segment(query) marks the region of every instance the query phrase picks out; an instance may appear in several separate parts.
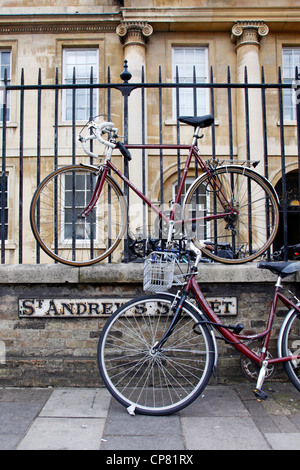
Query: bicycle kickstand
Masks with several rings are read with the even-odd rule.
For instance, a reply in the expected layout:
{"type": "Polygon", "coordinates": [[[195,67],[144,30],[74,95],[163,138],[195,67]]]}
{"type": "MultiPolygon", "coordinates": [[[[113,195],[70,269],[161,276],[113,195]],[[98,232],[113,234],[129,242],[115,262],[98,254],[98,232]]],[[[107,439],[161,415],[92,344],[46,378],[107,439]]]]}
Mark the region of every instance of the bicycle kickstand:
{"type": "Polygon", "coordinates": [[[258,401],[267,400],[268,398],[268,396],[261,390],[265,377],[268,364],[268,361],[263,361],[263,362],[258,378],[256,387],[253,391],[254,395],[257,397],[258,401]]]}

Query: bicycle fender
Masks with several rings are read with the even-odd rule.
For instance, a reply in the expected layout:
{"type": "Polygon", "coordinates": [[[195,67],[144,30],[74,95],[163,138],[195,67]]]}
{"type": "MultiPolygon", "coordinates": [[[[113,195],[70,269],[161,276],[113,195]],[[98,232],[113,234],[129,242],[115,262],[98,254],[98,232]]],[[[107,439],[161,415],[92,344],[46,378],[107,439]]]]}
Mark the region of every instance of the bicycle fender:
{"type": "MultiPolygon", "coordinates": [[[[251,168],[246,168],[247,170],[247,172],[249,172],[253,174],[262,179],[272,192],[275,198],[278,205],[279,205],[279,198],[275,189],[271,182],[263,175],[257,171],[251,168]]],[[[230,167],[239,168],[244,168],[243,166],[239,165],[230,165],[230,167]]],[[[226,165],[222,166],[225,167],[226,167],[226,165]]]]}
{"type": "MultiPolygon", "coordinates": [[[[222,165],[217,168],[217,170],[221,169],[225,169],[229,167],[233,169],[245,169],[248,174],[252,174],[261,179],[266,184],[273,194],[278,205],[279,205],[279,198],[276,191],[274,187],[268,179],[257,171],[251,168],[240,166],[242,165],[222,165]]],[[[196,185],[200,179],[205,177],[204,176],[208,173],[203,173],[195,179],[195,180],[190,187],[184,199],[183,206],[184,208],[185,206],[187,197],[189,193],[189,192],[193,190],[194,185],[196,185]]]]}

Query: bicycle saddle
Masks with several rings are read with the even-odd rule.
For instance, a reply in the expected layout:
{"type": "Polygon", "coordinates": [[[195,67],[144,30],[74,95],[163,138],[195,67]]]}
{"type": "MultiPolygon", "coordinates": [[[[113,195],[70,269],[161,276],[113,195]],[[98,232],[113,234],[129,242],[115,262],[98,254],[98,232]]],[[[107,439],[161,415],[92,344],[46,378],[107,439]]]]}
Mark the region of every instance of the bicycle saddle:
{"type": "Polygon", "coordinates": [[[257,264],[257,268],[263,269],[267,269],[274,273],[274,274],[279,275],[282,277],[285,277],[294,273],[298,271],[300,271],[300,262],[272,262],[262,261],[257,264]]]}
{"type": "Polygon", "coordinates": [[[197,127],[203,128],[208,127],[212,125],[214,121],[214,116],[210,114],[209,115],[199,116],[194,117],[182,116],[178,118],[178,121],[186,124],[191,125],[196,128],[197,127]]]}

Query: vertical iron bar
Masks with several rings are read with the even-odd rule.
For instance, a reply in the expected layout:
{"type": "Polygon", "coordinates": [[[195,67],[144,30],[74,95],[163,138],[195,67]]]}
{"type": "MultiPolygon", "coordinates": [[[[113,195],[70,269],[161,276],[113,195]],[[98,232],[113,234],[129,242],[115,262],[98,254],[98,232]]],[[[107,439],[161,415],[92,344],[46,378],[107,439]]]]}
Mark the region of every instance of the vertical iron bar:
{"type": "MultiPolygon", "coordinates": [[[[145,91],[145,87],[143,86],[145,82],[145,73],[144,66],[142,66],[142,70],[141,81],[142,84],[141,89],[141,108],[142,116],[142,144],[145,145],[146,141],[145,120],[146,112],[145,91]]],[[[142,149],[142,191],[145,196],[147,192],[146,183],[146,166],[145,149],[142,149]]],[[[147,237],[146,209],[146,205],[143,200],[143,231],[142,235],[144,241],[147,237]]],[[[144,256],[145,254],[145,242],[143,242],[144,256]]]]}
{"type": "MultiPolygon", "coordinates": [[[[108,88],[107,89],[107,109],[108,121],[112,120],[111,119],[111,89],[109,86],[110,82],[111,84],[110,66],[108,66],[107,77],[108,88]]],[[[112,260],[111,253],[108,258],[108,262],[111,263],[112,260]]],[[[111,203],[110,199],[109,201],[109,205],[111,203]]],[[[109,174],[111,173],[109,169],[109,174]]],[[[110,225],[110,221],[109,219],[109,223],[110,225]]],[[[110,218],[110,213],[109,216],[110,218]]],[[[110,240],[109,241],[110,243],[110,240]]]]}
{"type": "MultiPolygon", "coordinates": [[[[94,238],[96,227],[96,207],[90,212],[90,229],[89,233],[90,239],[90,254],[92,260],[94,257],[94,238]]],[[[94,91],[92,86],[90,86],[89,95],[90,119],[91,121],[93,118],[93,107],[94,91]]],[[[90,196],[92,195],[93,185],[93,176],[91,172],[89,184],[90,184],[90,196]]],[[[93,72],[93,65],[90,71],[90,85],[93,85],[94,81],[93,72]]],[[[93,152],[93,140],[90,140],[90,152],[93,152]]],[[[90,156],[90,164],[93,165],[93,158],[94,157],[90,156]]],[[[111,223],[109,219],[109,228],[111,227],[111,223]]],[[[83,224],[88,224],[84,219],[83,224]]],[[[86,194],[88,194],[88,188],[86,188],[86,194]]],[[[90,133],[92,136],[92,129],[90,129],[90,133]]],[[[109,212],[109,218],[110,216],[110,210],[109,212]]],[[[110,198],[110,193],[109,196],[110,198]]],[[[87,228],[88,231],[88,227],[87,228]]]]}
{"type": "Polygon", "coordinates": [[[229,146],[230,160],[232,164],[233,162],[233,137],[232,116],[232,100],[231,85],[230,87],[231,81],[231,77],[230,68],[228,65],[227,74],[227,84],[228,108],[228,116],[229,136],[229,146]]]}
{"type": "MultiPolygon", "coordinates": [[[[122,91],[123,97],[123,111],[124,143],[128,145],[128,128],[129,130],[128,123],[129,116],[128,107],[128,97],[130,92],[126,88],[122,91]]],[[[129,262],[129,245],[128,226],[124,236],[124,262],[127,263],[129,262]]],[[[126,59],[124,62],[124,69],[120,76],[123,80],[126,85],[131,77],[131,75],[128,70],[128,63],[126,59]]],[[[126,220],[128,221],[129,197],[129,187],[124,183],[124,194],[127,205],[127,211],[126,220]]],[[[128,160],[124,157],[124,165],[123,169],[125,177],[129,178],[129,171],[128,160]]]]}
{"type": "Polygon", "coordinates": [[[5,198],[7,182],[6,175],[6,135],[7,113],[7,69],[5,69],[4,74],[4,83],[3,98],[2,135],[2,163],[1,186],[1,263],[4,264],[5,262],[5,245],[6,241],[5,216],[5,198]]]}
{"type": "Polygon", "coordinates": [[[107,90],[107,109],[108,121],[112,120],[111,119],[111,89],[109,85],[110,85],[111,81],[110,66],[108,66],[107,81],[108,85],[107,90]]]}
{"type": "MultiPolygon", "coordinates": [[[[194,107],[194,116],[197,116],[197,111],[198,107],[197,100],[197,87],[194,86],[193,89],[194,107]]],[[[196,72],[196,68],[194,65],[193,70],[193,83],[196,84],[197,82],[196,72]]],[[[198,162],[195,158],[195,180],[198,176],[198,162]]],[[[198,200],[199,194],[197,189],[196,198],[196,202],[197,206],[199,202],[198,200]]]]}
{"type": "MultiPolygon", "coordinates": [[[[247,86],[248,82],[248,76],[247,65],[245,68],[245,112],[246,134],[246,143],[247,161],[248,165],[250,161],[250,130],[249,107],[249,91],[247,86]]],[[[248,202],[249,200],[248,209],[248,217],[249,235],[248,233],[249,239],[249,253],[252,254],[252,244],[253,240],[252,233],[252,201],[251,184],[248,180],[248,202]]]]}
{"type": "MultiPolygon", "coordinates": [[[[299,70],[297,65],[295,68],[295,72],[296,88],[294,92],[296,95],[296,108],[297,130],[297,139],[298,159],[298,201],[300,198],[300,102],[299,98],[300,94],[299,78],[299,70]],[[296,87],[299,86],[299,89],[296,87]]],[[[300,215],[298,211],[299,229],[300,232],[300,215]]]]}
{"type": "MultiPolygon", "coordinates": [[[[24,126],[24,88],[21,88],[20,95],[20,128],[19,141],[20,139],[19,146],[19,264],[22,264],[23,260],[23,148],[24,126]]],[[[24,87],[24,69],[22,69],[21,74],[21,87],[24,87]]]]}
{"type": "MultiPolygon", "coordinates": [[[[55,96],[54,125],[54,170],[57,170],[58,166],[58,97],[59,99],[58,91],[58,87],[56,87],[55,92],[55,96]]],[[[54,226],[54,248],[56,255],[58,252],[58,195],[59,190],[58,185],[57,178],[55,178],[54,185],[54,218],[53,222],[54,226]]],[[[58,86],[58,68],[56,68],[55,83],[58,86]]],[[[54,261],[57,263],[57,260],[54,261]]]]}
{"type": "MultiPolygon", "coordinates": [[[[214,93],[214,87],[212,86],[214,81],[213,78],[213,68],[211,65],[211,84],[210,88],[211,92],[211,113],[214,117],[215,114],[214,93]]],[[[212,157],[215,162],[216,159],[216,154],[215,135],[215,123],[213,123],[211,127],[212,139],[212,157]]]]}
{"type": "MultiPolygon", "coordinates": [[[[75,137],[76,115],[76,90],[75,86],[76,82],[76,71],[74,66],[73,71],[73,77],[72,82],[73,86],[72,91],[72,163],[74,166],[76,157],[75,156],[75,137]]],[[[75,221],[75,208],[76,206],[75,202],[76,198],[75,183],[76,185],[75,177],[75,173],[73,170],[72,181],[72,258],[74,262],[76,258],[76,244],[75,221]]]]}
{"type": "MultiPolygon", "coordinates": [[[[159,87],[159,142],[161,146],[163,143],[163,139],[162,118],[162,89],[163,88],[159,87]]],[[[163,177],[163,152],[161,148],[160,150],[160,202],[162,206],[163,204],[164,198],[163,177]]],[[[162,83],[161,66],[159,66],[159,84],[161,84],[162,83]]]]}
{"type": "MultiPolygon", "coordinates": [[[[268,153],[267,132],[267,123],[266,102],[266,91],[264,87],[261,88],[262,98],[262,111],[263,131],[263,136],[264,156],[264,165],[265,177],[268,178],[268,153]]],[[[265,80],[264,67],[262,67],[262,84],[265,84],[265,80]]]]}
{"type": "MultiPolygon", "coordinates": [[[[285,157],[285,150],[284,127],[284,123],[283,100],[283,88],[278,88],[279,96],[279,105],[280,127],[280,136],[281,156],[282,178],[282,205],[283,213],[284,247],[284,260],[287,261],[288,259],[288,236],[287,213],[287,189],[286,180],[285,157]]],[[[282,83],[281,69],[279,66],[278,75],[278,84],[281,85],[282,83]]]]}
{"type": "MultiPolygon", "coordinates": [[[[261,89],[262,99],[262,113],[263,133],[263,137],[264,159],[264,169],[265,177],[268,178],[268,154],[267,131],[267,125],[266,102],[266,90],[262,85],[261,89]]],[[[266,222],[267,220],[266,229],[266,237],[269,238],[270,234],[270,213],[268,201],[266,197],[266,222]]],[[[265,80],[264,67],[262,67],[261,82],[265,85],[265,80]]],[[[267,251],[267,257],[270,261],[270,247],[267,251]]]]}
{"type": "MultiPolygon", "coordinates": [[[[178,86],[179,82],[179,75],[178,66],[176,66],[176,116],[176,120],[177,140],[177,145],[180,145],[180,124],[178,120],[180,111],[180,90],[178,86]]],[[[180,161],[180,151],[178,148],[177,153],[177,172],[178,188],[179,188],[181,176],[180,167],[181,162],[180,161]]]]}
{"type": "MultiPolygon", "coordinates": [[[[42,81],[41,78],[41,67],[38,74],[38,91],[37,96],[38,94],[37,109],[37,187],[39,186],[41,178],[41,95],[42,91],[40,86],[42,81]]],[[[40,206],[38,200],[37,207],[37,227],[39,231],[40,225],[40,206]]],[[[40,262],[40,247],[37,242],[36,255],[36,261],[38,265],[40,262]]]]}

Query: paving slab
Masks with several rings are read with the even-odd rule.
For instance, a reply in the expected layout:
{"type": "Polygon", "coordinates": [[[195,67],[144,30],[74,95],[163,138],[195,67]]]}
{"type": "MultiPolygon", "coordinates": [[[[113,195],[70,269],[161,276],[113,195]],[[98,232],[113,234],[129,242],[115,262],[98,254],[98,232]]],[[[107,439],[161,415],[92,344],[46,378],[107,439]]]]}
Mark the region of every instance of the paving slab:
{"type": "Polygon", "coordinates": [[[63,388],[65,389],[58,389],[54,390],[51,396],[45,405],[40,414],[41,417],[77,417],[75,418],[83,417],[106,418],[108,410],[110,404],[111,396],[105,388],[99,389],[63,388]]]}
{"type": "Polygon", "coordinates": [[[105,423],[105,419],[89,418],[48,418],[39,417],[35,421],[26,435],[18,447],[18,450],[99,450],[103,431],[105,423]]]}
{"type": "Polygon", "coordinates": [[[263,436],[257,429],[253,421],[250,417],[228,417],[181,418],[184,437],[186,445],[186,449],[191,450],[267,450],[270,449],[263,436]]]}

